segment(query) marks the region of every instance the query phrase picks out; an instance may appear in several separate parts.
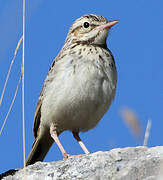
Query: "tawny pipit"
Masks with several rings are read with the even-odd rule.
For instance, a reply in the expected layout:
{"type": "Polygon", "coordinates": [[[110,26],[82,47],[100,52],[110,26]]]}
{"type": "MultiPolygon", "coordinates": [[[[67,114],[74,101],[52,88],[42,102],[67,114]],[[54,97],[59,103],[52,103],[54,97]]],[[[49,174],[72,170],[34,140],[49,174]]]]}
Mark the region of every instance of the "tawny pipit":
{"type": "Polygon", "coordinates": [[[55,140],[62,153],[64,158],[68,158],[69,154],[65,150],[57,137],[64,131],[67,130],[71,131],[85,153],[88,154],[89,152],[79,137],[79,131],[87,131],[95,127],[100,120],[107,111],[115,95],[117,79],[117,75],[116,68],[113,56],[106,44],[106,39],[108,35],[108,30],[114,25],[118,23],[118,21],[107,21],[107,19],[102,16],[91,14],[87,14],[76,20],[69,30],[66,40],[60,52],[53,62],[43,85],[41,93],[38,102],[34,118],[33,130],[35,139],[32,149],[26,161],[26,165],[32,164],[38,161],[42,161],[55,140]]]}

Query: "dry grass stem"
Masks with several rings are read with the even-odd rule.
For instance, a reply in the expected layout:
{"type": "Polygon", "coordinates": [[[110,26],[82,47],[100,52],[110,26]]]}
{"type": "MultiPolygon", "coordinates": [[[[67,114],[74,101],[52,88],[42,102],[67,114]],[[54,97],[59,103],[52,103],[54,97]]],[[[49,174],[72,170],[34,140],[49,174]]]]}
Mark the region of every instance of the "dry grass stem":
{"type": "Polygon", "coordinates": [[[14,96],[13,98],[10,106],[6,116],[2,126],[0,130],[0,136],[2,134],[4,127],[6,123],[8,117],[10,113],[12,108],[15,101],[15,99],[17,95],[18,90],[21,80],[21,75],[19,79],[19,80],[17,84],[17,85],[14,96]]]}
{"type": "Polygon", "coordinates": [[[11,71],[12,67],[13,64],[17,54],[17,52],[19,48],[23,38],[23,36],[22,36],[19,41],[15,50],[13,58],[10,64],[10,65],[7,76],[5,82],[2,92],[0,99],[0,106],[1,106],[3,98],[5,91],[8,81],[11,71]]]}
{"type": "Polygon", "coordinates": [[[143,145],[146,146],[147,146],[148,141],[151,127],[151,122],[152,124],[151,120],[148,120],[147,126],[146,129],[144,138],[144,142],[143,145]]]}
{"type": "Polygon", "coordinates": [[[24,171],[24,180],[26,180],[27,179],[26,174],[25,156],[26,152],[25,145],[25,115],[24,100],[24,63],[25,59],[24,61],[25,57],[24,59],[25,49],[25,23],[26,25],[25,20],[25,14],[26,6],[26,2],[27,1],[23,0],[23,17],[22,22],[23,28],[22,26],[23,30],[23,36],[22,51],[22,65],[21,69],[22,77],[22,121],[23,127],[22,125],[23,133],[23,155],[24,171]]]}

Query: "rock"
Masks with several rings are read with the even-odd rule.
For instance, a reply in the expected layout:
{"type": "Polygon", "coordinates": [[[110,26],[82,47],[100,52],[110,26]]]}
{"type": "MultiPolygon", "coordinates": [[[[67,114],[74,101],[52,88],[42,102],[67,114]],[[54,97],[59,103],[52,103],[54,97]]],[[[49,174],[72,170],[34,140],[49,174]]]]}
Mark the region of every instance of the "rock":
{"type": "MultiPolygon", "coordinates": [[[[161,175],[161,170],[163,171],[163,146],[149,148],[141,146],[139,147],[131,147],[114,149],[110,151],[104,152],[96,152],[89,155],[84,155],[81,157],[72,157],[68,159],[60,161],[54,162],[38,162],[33,165],[28,166],[26,169],[26,180],[163,180],[163,173],[161,175]]],[[[12,177],[12,175],[2,178],[5,180],[19,180],[24,178],[24,170],[20,168],[12,177]]]]}

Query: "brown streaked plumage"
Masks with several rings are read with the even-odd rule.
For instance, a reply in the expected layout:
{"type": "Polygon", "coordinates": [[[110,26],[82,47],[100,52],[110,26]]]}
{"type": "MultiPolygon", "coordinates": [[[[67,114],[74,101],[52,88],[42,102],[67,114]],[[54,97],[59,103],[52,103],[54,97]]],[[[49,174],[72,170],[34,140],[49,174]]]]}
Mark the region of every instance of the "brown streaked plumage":
{"type": "Polygon", "coordinates": [[[30,165],[38,161],[42,161],[46,155],[54,141],[56,142],[62,153],[64,158],[66,158],[70,156],[63,147],[58,137],[63,131],[68,130],[72,132],[74,137],[79,143],[84,152],[88,154],[89,152],[82,141],[79,136],[80,131],[87,131],[95,127],[103,116],[107,111],[115,95],[117,78],[117,74],[113,56],[112,55],[106,44],[106,39],[108,34],[108,30],[119,21],[112,21],[108,22],[107,19],[102,16],[91,14],[87,14],[76,20],[69,30],[65,43],[63,47],[53,62],[43,85],[42,90],[37,105],[34,117],[33,132],[35,139],[30,153],[26,161],[26,165],[30,165]]]}

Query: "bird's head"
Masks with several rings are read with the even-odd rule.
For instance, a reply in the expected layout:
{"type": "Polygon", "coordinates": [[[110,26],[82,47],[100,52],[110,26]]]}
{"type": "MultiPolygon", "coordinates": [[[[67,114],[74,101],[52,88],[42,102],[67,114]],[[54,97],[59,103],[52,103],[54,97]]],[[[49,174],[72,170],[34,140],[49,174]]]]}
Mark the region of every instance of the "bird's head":
{"type": "Polygon", "coordinates": [[[69,31],[66,41],[69,42],[74,43],[89,44],[104,45],[106,42],[106,37],[107,39],[109,29],[120,21],[116,20],[112,21],[107,21],[107,19],[100,15],[88,14],[89,15],[85,15],[77,19],[72,25],[69,31]]]}

